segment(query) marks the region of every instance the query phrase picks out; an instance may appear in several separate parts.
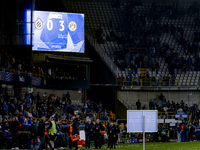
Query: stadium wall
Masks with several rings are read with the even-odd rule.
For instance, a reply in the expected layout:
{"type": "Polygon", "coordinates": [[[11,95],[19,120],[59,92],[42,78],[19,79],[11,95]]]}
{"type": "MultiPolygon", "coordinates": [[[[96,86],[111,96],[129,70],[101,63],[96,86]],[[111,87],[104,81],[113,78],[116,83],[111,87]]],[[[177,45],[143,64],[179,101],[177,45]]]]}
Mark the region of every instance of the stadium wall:
{"type": "Polygon", "coordinates": [[[101,101],[103,105],[103,108],[105,108],[110,111],[111,109],[114,113],[115,112],[117,103],[116,104],[117,98],[117,90],[114,89],[116,88],[112,86],[108,86],[98,85],[100,86],[91,85],[90,89],[88,91],[88,98],[89,98],[93,101],[98,104],[101,101]]]}
{"type": "Polygon", "coordinates": [[[87,39],[86,40],[86,55],[90,55],[89,56],[93,62],[90,67],[91,68],[90,71],[90,83],[93,84],[116,84],[116,79],[112,72],[111,71],[108,67],[107,65],[100,57],[97,53],[93,46],[89,43],[87,39]]]}
{"type": "Polygon", "coordinates": [[[127,118],[127,109],[121,102],[117,100],[115,105],[116,105],[115,109],[115,113],[118,119],[119,118],[127,118]]]}

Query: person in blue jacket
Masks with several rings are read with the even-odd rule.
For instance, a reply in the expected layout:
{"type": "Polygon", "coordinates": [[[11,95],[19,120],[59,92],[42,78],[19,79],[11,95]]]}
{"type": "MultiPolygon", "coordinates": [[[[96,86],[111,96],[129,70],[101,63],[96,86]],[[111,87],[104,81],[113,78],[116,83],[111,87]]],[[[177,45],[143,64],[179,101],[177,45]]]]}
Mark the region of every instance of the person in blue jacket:
{"type": "Polygon", "coordinates": [[[90,145],[92,134],[93,128],[93,124],[91,118],[88,118],[88,122],[86,122],[85,127],[86,141],[86,145],[85,146],[87,150],[87,148],[90,149],[90,145]]]}
{"type": "Polygon", "coordinates": [[[179,123],[177,125],[177,137],[178,141],[176,142],[181,142],[181,131],[182,129],[179,123]]]}
{"type": "Polygon", "coordinates": [[[123,132],[122,130],[124,141],[125,143],[125,139],[127,136],[127,123],[124,127],[123,132]]]}
{"type": "Polygon", "coordinates": [[[31,117],[28,117],[28,124],[32,124],[32,120],[31,117]]]}
{"type": "Polygon", "coordinates": [[[6,147],[10,147],[12,143],[12,134],[10,133],[10,129],[8,127],[6,131],[5,129],[4,137],[5,141],[6,142],[8,146],[6,147]]]}
{"type": "Polygon", "coordinates": [[[188,139],[189,132],[189,130],[188,126],[185,125],[184,128],[185,140],[186,141],[190,142],[189,141],[189,137],[188,139]]]}
{"type": "Polygon", "coordinates": [[[189,127],[189,140],[193,141],[194,128],[194,127],[190,122],[189,127]]]}
{"type": "Polygon", "coordinates": [[[166,137],[167,133],[166,135],[166,129],[164,125],[161,129],[161,138],[162,142],[166,142],[167,136],[166,137]]]}
{"type": "Polygon", "coordinates": [[[197,108],[196,113],[196,117],[199,118],[199,112],[200,114],[199,108],[197,108]]]}

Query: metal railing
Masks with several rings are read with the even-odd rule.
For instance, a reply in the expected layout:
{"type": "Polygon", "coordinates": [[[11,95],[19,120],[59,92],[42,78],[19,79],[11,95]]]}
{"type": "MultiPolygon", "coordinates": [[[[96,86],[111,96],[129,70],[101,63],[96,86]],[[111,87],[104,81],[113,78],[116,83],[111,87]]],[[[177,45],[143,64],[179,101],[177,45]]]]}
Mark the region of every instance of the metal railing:
{"type": "Polygon", "coordinates": [[[145,54],[147,48],[137,47],[129,47],[125,49],[129,50],[130,53],[139,54],[145,54]]]}
{"type": "Polygon", "coordinates": [[[191,115],[187,115],[188,124],[187,127],[191,121],[192,117],[192,113],[189,114],[191,115]]]}
{"type": "Polygon", "coordinates": [[[199,86],[200,82],[199,83],[200,79],[192,79],[192,78],[187,80],[186,78],[186,80],[182,79],[178,79],[174,80],[170,79],[167,80],[159,79],[154,80],[151,78],[147,79],[126,79],[120,80],[122,79],[117,79],[117,85],[126,86],[199,86]]]}
{"type": "Polygon", "coordinates": [[[24,71],[12,69],[0,68],[0,71],[11,72],[12,73],[21,74],[29,76],[41,77],[42,78],[46,77],[46,74],[44,73],[41,75],[39,75],[39,74],[26,71],[24,71]]]}

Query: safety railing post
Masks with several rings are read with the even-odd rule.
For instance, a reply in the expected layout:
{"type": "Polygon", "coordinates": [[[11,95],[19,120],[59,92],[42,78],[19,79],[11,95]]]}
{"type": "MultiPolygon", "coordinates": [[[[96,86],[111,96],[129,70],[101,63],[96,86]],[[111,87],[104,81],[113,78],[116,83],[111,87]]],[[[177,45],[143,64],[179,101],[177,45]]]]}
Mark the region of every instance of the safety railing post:
{"type": "Polygon", "coordinates": [[[150,77],[150,86],[152,86],[152,79],[150,77]]]}

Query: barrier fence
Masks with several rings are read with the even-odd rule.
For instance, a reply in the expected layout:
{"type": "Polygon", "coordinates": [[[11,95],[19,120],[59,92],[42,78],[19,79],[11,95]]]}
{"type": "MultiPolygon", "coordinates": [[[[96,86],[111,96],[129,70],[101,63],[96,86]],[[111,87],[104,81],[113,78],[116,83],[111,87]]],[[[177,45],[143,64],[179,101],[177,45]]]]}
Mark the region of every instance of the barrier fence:
{"type": "Polygon", "coordinates": [[[7,72],[6,70],[2,70],[1,72],[0,70],[0,80],[9,82],[22,83],[30,85],[39,86],[43,86],[44,80],[43,78],[30,75],[26,74],[21,74],[21,72],[7,72]]]}
{"type": "Polygon", "coordinates": [[[170,79],[166,80],[168,79],[158,79],[154,80],[151,78],[147,78],[149,79],[126,79],[120,80],[122,79],[117,79],[117,85],[126,86],[199,86],[200,82],[199,81],[200,79],[196,79],[192,78],[187,80],[179,79],[174,80],[170,79]]]}

